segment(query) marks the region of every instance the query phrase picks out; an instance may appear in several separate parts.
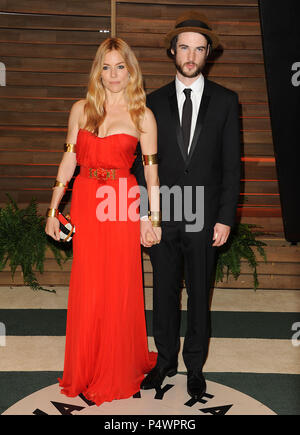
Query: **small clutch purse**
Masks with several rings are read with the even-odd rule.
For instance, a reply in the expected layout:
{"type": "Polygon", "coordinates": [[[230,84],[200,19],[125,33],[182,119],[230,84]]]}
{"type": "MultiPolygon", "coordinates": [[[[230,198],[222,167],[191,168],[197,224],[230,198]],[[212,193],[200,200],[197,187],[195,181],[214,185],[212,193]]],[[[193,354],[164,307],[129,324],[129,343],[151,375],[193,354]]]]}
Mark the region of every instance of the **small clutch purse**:
{"type": "Polygon", "coordinates": [[[70,216],[68,215],[64,216],[60,211],[57,216],[58,220],[59,220],[60,232],[60,237],[61,241],[66,242],[72,241],[71,240],[75,231],[75,226],[71,223],[70,216]]]}

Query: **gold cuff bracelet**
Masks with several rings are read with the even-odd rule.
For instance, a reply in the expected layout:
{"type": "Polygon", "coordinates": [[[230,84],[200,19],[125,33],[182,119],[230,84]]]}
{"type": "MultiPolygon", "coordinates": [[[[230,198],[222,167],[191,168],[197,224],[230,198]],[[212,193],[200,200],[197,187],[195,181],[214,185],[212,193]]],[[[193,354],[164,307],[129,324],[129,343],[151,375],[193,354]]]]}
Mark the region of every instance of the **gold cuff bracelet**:
{"type": "Polygon", "coordinates": [[[161,225],[161,212],[159,211],[153,211],[149,212],[149,219],[154,227],[160,227],[161,225]]]}
{"type": "Polygon", "coordinates": [[[64,187],[65,189],[66,190],[68,186],[68,182],[66,182],[66,184],[63,183],[57,180],[56,180],[53,187],[51,188],[54,189],[56,187],[64,187]]]}
{"type": "Polygon", "coordinates": [[[71,152],[76,153],[76,144],[66,143],[64,145],[64,152],[71,152]]]}
{"type": "Polygon", "coordinates": [[[157,154],[147,155],[142,155],[143,166],[148,165],[158,164],[158,154],[156,153],[157,154]]]}
{"type": "Polygon", "coordinates": [[[57,217],[58,213],[58,209],[52,208],[48,208],[46,214],[47,217],[57,217]]]}
{"type": "Polygon", "coordinates": [[[153,227],[161,227],[161,221],[151,221],[153,227]]]}

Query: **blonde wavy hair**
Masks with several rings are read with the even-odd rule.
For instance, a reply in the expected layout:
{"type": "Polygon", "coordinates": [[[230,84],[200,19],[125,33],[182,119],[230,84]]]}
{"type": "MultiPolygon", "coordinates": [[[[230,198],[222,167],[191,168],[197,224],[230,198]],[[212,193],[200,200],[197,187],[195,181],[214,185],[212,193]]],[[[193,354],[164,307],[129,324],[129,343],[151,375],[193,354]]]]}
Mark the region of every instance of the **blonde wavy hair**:
{"type": "Polygon", "coordinates": [[[135,55],[132,50],[125,41],[120,38],[107,38],[99,47],[92,65],[89,80],[85,108],[86,121],[85,128],[95,134],[98,134],[99,127],[103,122],[106,116],[105,103],[106,98],[105,89],[102,84],[101,75],[103,68],[105,55],[112,50],[116,50],[123,58],[130,75],[128,84],[125,90],[125,96],[128,103],[128,109],[132,120],[138,132],[142,133],[141,124],[142,118],[145,112],[146,102],[146,96],[144,91],[141,71],[135,55]]]}

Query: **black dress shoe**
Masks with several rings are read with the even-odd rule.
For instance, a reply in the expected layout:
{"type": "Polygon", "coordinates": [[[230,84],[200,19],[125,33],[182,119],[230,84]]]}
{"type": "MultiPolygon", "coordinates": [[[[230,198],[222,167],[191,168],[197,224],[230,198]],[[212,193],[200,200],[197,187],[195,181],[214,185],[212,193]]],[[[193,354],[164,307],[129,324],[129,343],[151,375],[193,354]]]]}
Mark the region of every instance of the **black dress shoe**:
{"type": "Polygon", "coordinates": [[[196,400],[199,400],[205,394],[206,390],[206,383],[203,374],[201,370],[189,370],[187,374],[187,391],[190,396],[196,400]]]}
{"type": "Polygon", "coordinates": [[[166,376],[171,377],[177,374],[177,368],[161,369],[157,367],[154,367],[148,374],[141,383],[140,388],[144,390],[152,389],[156,388],[156,389],[160,388],[160,387],[164,380],[166,376]]]}

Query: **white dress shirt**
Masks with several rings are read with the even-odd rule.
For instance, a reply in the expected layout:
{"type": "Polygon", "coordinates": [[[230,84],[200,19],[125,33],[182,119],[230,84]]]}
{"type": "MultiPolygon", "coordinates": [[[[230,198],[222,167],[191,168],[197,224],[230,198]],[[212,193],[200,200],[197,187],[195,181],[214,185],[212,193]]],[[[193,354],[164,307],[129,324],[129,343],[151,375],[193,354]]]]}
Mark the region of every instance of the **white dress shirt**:
{"type": "Polygon", "coordinates": [[[189,153],[191,144],[193,138],[199,110],[200,105],[203,93],[204,85],[204,76],[201,74],[199,78],[189,86],[184,85],[176,75],[175,82],[176,90],[178,106],[179,115],[180,123],[181,125],[183,106],[186,98],[184,93],[184,89],[188,88],[192,90],[191,95],[192,106],[193,108],[191,124],[190,139],[188,150],[189,153]]]}

